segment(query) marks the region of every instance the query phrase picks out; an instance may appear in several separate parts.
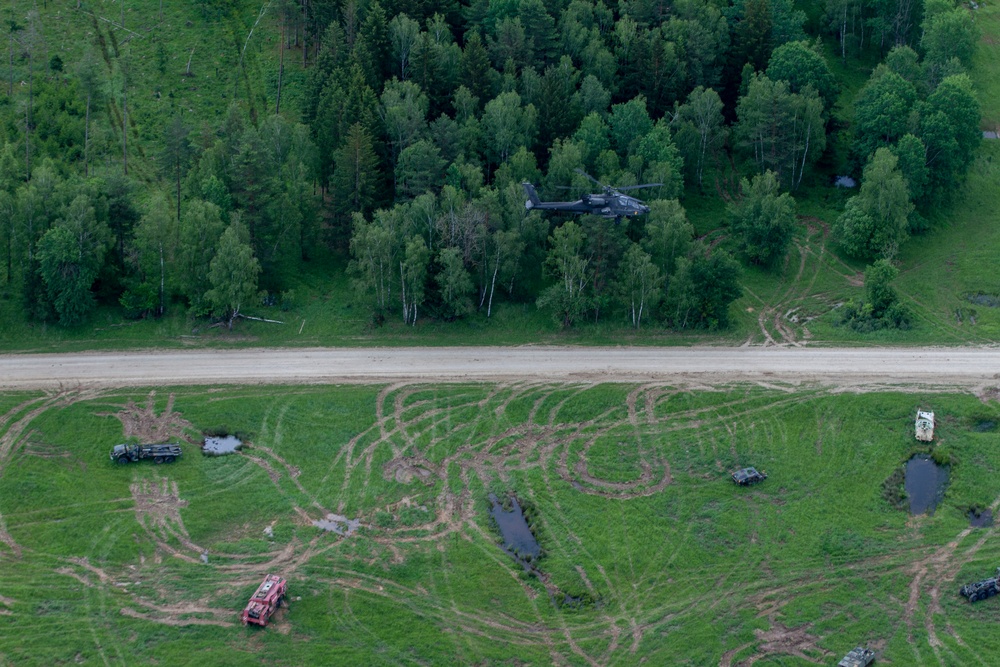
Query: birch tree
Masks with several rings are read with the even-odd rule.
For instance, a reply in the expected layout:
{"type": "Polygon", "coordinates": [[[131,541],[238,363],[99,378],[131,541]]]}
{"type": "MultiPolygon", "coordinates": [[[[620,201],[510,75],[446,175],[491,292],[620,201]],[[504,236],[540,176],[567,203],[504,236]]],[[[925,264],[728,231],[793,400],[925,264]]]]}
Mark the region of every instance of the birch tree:
{"type": "Polygon", "coordinates": [[[703,186],[704,170],[707,162],[715,157],[724,144],[727,134],[722,113],[723,105],[721,99],[715,90],[699,86],[690,93],[685,103],[676,108],[673,120],[676,131],[675,141],[683,156],[689,174],[693,175],[699,186],[703,186]]]}
{"type": "Polygon", "coordinates": [[[403,256],[399,263],[400,275],[400,292],[402,304],[404,323],[415,326],[418,315],[418,310],[425,300],[425,286],[430,258],[430,252],[423,238],[418,235],[414,235],[407,242],[403,256]]]}
{"type": "Polygon", "coordinates": [[[210,266],[209,279],[212,286],[205,296],[206,300],[211,306],[215,315],[226,321],[228,329],[231,330],[235,319],[246,305],[253,302],[258,297],[258,279],[260,272],[260,264],[253,254],[247,231],[237,217],[221,236],[217,253],[210,266]]]}
{"type": "Polygon", "coordinates": [[[619,266],[619,273],[615,288],[621,304],[625,307],[630,323],[636,329],[640,328],[643,317],[656,306],[660,298],[663,278],[659,270],[650,257],[638,244],[631,243],[619,266]]]}
{"type": "Polygon", "coordinates": [[[584,315],[589,307],[589,302],[587,290],[592,278],[589,259],[583,255],[585,238],[582,228],[574,222],[570,221],[557,228],[549,239],[551,248],[546,262],[547,269],[555,281],[553,285],[545,289],[537,301],[538,308],[552,308],[555,319],[565,328],[569,328],[584,315]]]}

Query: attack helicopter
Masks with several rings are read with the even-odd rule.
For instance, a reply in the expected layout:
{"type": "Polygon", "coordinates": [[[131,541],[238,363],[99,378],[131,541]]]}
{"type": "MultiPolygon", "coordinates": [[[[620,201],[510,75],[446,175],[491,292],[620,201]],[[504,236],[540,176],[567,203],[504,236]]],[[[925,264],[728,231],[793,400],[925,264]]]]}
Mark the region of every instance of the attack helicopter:
{"type": "Polygon", "coordinates": [[[622,219],[649,213],[649,207],[641,200],[632,196],[623,194],[624,191],[662,186],[662,182],[622,187],[607,186],[580,169],[575,169],[576,173],[580,174],[600,187],[603,191],[598,194],[585,194],[581,199],[571,202],[545,202],[541,201],[533,185],[526,182],[522,184],[528,198],[524,205],[527,210],[550,210],[578,214],[591,214],[614,220],[618,224],[622,219]]]}

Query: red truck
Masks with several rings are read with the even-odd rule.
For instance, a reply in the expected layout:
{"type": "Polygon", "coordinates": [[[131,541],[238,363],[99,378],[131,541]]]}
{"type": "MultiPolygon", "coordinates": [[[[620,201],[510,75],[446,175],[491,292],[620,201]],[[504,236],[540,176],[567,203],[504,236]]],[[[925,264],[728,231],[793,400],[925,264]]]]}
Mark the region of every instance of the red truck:
{"type": "Polygon", "coordinates": [[[286,591],[286,580],[276,575],[269,574],[265,579],[251,598],[242,614],[242,621],[245,626],[250,623],[266,627],[267,622],[280,605],[286,591]]]}

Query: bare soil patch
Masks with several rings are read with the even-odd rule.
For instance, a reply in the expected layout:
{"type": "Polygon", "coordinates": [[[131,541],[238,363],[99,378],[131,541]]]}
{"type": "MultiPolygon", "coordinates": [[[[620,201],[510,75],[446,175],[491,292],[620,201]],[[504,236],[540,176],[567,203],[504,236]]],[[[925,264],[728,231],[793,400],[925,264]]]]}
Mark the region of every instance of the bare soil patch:
{"type": "Polygon", "coordinates": [[[136,518],[150,536],[160,547],[169,552],[192,562],[196,562],[195,558],[179,552],[169,545],[171,538],[175,539],[188,549],[202,555],[206,551],[191,541],[180,514],[180,509],[188,505],[188,501],[180,499],[177,483],[161,477],[158,481],[151,482],[144,479],[129,486],[135,503],[136,518]]]}
{"type": "Polygon", "coordinates": [[[120,412],[109,415],[115,417],[121,421],[125,437],[130,438],[134,437],[144,442],[157,443],[182,439],[192,443],[197,442],[187,436],[187,432],[195,430],[193,425],[182,417],[179,413],[173,411],[174,394],[170,394],[166,407],[160,415],[155,414],[155,402],[156,390],[149,393],[144,407],[140,407],[133,401],[129,400],[120,412]]]}
{"type": "Polygon", "coordinates": [[[383,477],[388,480],[395,479],[398,483],[409,484],[416,479],[427,485],[433,485],[436,466],[428,461],[423,457],[418,455],[394,458],[383,466],[383,477]]]}

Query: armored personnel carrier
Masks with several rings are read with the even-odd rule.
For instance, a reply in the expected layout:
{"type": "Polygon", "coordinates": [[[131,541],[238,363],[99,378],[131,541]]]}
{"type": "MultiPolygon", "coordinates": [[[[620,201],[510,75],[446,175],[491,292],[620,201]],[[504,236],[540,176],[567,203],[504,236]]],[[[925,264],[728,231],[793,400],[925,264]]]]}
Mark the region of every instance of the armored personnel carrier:
{"type": "Polygon", "coordinates": [[[752,467],[748,467],[736,471],[732,473],[732,479],[737,485],[747,486],[755,484],[765,480],[767,477],[766,473],[760,472],[752,467]]]}
{"type": "Polygon", "coordinates": [[[934,412],[918,410],[915,422],[915,436],[918,441],[927,442],[932,442],[934,433],[935,421],[934,412]]]}
{"type": "Polygon", "coordinates": [[[1000,591],[1000,568],[998,568],[996,576],[962,586],[959,593],[971,602],[973,602],[991,597],[1000,591]]]}
{"type": "Polygon", "coordinates": [[[855,647],[838,663],[838,667],[866,667],[871,664],[875,658],[875,654],[873,650],[861,647],[855,647]]]}

